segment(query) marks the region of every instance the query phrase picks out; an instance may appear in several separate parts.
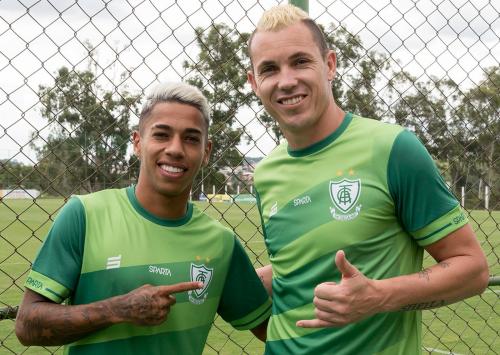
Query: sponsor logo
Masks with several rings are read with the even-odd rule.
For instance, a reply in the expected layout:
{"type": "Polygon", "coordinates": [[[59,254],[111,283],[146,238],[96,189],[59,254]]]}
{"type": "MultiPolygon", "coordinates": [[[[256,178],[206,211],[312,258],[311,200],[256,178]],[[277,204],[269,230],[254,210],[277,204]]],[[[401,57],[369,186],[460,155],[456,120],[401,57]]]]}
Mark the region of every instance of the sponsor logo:
{"type": "Polygon", "coordinates": [[[354,180],[344,179],[337,181],[330,181],[329,189],[330,195],[333,205],[330,209],[330,212],[333,218],[340,221],[347,221],[355,219],[359,215],[362,205],[360,204],[356,206],[357,201],[358,202],[361,190],[361,179],[354,180]],[[355,209],[351,212],[350,212],[353,208],[355,209]]]}
{"type": "Polygon", "coordinates": [[[465,216],[462,212],[460,215],[453,218],[453,222],[454,224],[458,224],[464,221],[465,220],[465,216]]]}
{"type": "Polygon", "coordinates": [[[114,256],[108,257],[106,267],[106,269],[112,269],[119,268],[121,264],[121,255],[117,255],[119,256],[114,256]]]}
{"type": "Polygon", "coordinates": [[[33,279],[34,278],[28,277],[27,282],[30,286],[39,289],[43,289],[43,283],[41,281],[33,279]]]}
{"type": "Polygon", "coordinates": [[[308,195],[303,197],[295,199],[294,199],[293,203],[295,208],[296,207],[302,205],[308,204],[312,202],[311,198],[308,195]]]}
{"type": "Polygon", "coordinates": [[[170,276],[171,278],[171,271],[169,268],[159,267],[153,265],[149,265],[149,272],[166,276],[170,276]]]}
{"type": "Polygon", "coordinates": [[[190,302],[196,304],[200,304],[204,303],[208,295],[207,291],[213,276],[213,268],[207,268],[204,264],[198,265],[191,263],[190,273],[191,281],[195,281],[202,282],[204,286],[200,289],[192,290],[188,292],[190,302]]]}

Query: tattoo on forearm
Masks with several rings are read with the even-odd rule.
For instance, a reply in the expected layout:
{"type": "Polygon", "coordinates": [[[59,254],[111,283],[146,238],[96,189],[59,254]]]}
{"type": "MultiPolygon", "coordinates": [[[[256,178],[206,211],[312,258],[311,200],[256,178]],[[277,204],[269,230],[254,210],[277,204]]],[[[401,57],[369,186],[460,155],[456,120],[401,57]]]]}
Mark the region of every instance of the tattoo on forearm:
{"type": "Polygon", "coordinates": [[[439,301],[434,301],[421,303],[415,304],[407,305],[401,308],[401,311],[408,311],[423,310],[435,308],[440,307],[445,305],[447,303],[443,300],[437,300],[439,301]]]}
{"type": "Polygon", "coordinates": [[[259,277],[262,283],[264,284],[264,276],[260,274],[259,277]]]}
{"type": "Polygon", "coordinates": [[[443,261],[437,264],[441,266],[441,268],[445,269],[449,267],[450,265],[450,263],[446,261],[443,261]]]}
{"type": "Polygon", "coordinates": [[[419,278],[424,278],[428,281],[430,281],[430,273],[433,272],[429,269],[425,269],[419,272],[419,278]]]}
{"type": "MultiPolygon", "coordinates": [[[[103,327],[98,325],[98,319],[105,320],[109,313],[106,315],[106,309],[102,309],[99,313],[97,310],[93,311],[86,309],[79,311],[71,311],[69,306],[65,306],[61,313],[57,312],[53,312],[45,307],[40,307],[36,304],[32,304],[29,317],[22,317],[23,328],[26,334],[26,338],[30,339],[40,345],[58,345],[70,343],[83,337],[103,327]],[[50,314],[54,315],[59,314],[58,319],[54,319],[50,314]],[[91,316],[91,312],[95,312],[94,317],[91,316]],[[94,318],[96,322],[92,322],[94,318]]],[[[57,307],[62,307],[58,304],[57,307]]]]}

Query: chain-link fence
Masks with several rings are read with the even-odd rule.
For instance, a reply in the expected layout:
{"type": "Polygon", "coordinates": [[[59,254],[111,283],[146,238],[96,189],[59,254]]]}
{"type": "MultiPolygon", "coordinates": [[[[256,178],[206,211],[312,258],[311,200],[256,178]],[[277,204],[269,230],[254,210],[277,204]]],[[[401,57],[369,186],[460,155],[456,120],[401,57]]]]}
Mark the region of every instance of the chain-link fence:
{"type": "MultiPolygon", "coordinates": [[[[192,198],[209,213],[236,230],[256,266],[268,263],[252,191],[252,174],[255,164],[275,146],[281,135],[246,83],[247,56],[245,42],[263,11],[279,2],[219,0],[191,1],[96,0],[0,1],[0,308],[4,319],[0,323],[0,353],[28,353],[61,352],[58,348],[22,347],[15,338],[13,315],[23,293],[23,284],[35,254],[59,209],[70,195],[124,186],[136,181],[138,166],[130,150],[130,131],[137,122],[137,111],[145,92],[159,81],[187,80],[203,89],[213,108],[213,121],[210,132],[214,145],[211,163],[196,180],[192,198]]],[[[338,55],[337,77],[333,85],[334,94],[343,109],[376,119],[398,123],[415,131],[433,155],[447,182],[466,210],[488,259],[491,275],[499,275],[500,210],[499,160],[500,46],[500,4],[493,0],[445,0],[397,1],[375,0],[341,1],[310,1],[309,14],[323,26],[329,43],[338,55]]],[[[500,354],[500,326],[498,288],[491,286],[481,295],[444,308],[424,312],[423,352],[439,354],[500,354]]],[[[247,332],[236,332],[218,318],[209,337],[205,353],[262,353],[263,346],[247,332]]]]}

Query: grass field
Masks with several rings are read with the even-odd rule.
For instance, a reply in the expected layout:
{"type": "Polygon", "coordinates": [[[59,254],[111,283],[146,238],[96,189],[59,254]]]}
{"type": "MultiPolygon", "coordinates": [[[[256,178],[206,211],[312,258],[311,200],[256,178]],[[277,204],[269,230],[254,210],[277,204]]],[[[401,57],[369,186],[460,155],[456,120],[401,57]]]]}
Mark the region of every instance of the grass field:
{"type": "MultiPolygon", "coordinates": [[[[499,287],[491,287],[483,294],[455,304],[451,306],[424,312],[423,341],[424,353],[443,354],[500,354],[500,316],[499,287]]],[[[18,304],[22,294],[23,285],[32,260],[63,201],[59,199],[38,199],[35,203],[30,200],[3,200],[0,204],[0,307],[18,304]]],[[[212,216],[229,226],[233,227],[242,240],[250,257],[257,265],[266,264],[268,260],[263,241],[258,228],[260,221],[255,204],[214,204],[200,203],[199,206],[212,216]]],[[[238,332],[218,318],[210,334],[205,351],[206,354],[263,354],[263,345],[248,332],[238,332]]],[[[487,256],[491,275],[500,275],[500,211],[489,214],[484,211],[473,211],[470,216],[472,224],[487,256]]],[[[24,353],[22,354],[63,353],[55,348],[44,349],[39,347],[27,348],[19,344],[13,332],[14,322],[10,320],[0,321],[0,354],[24,353]]],[[[426,258],[426,263],[432,262],[426,258]]]]}

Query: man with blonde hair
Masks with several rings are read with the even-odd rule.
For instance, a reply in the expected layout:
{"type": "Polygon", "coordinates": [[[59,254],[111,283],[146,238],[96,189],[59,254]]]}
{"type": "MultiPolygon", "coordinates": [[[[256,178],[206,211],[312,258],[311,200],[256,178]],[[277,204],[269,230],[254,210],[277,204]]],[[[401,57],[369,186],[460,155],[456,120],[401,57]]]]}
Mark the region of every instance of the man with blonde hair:
{"type": "Polygon", "coordinates": [[[488,282],[488,269],[485,257],[460,205],[448,189],[426,149],[412,133],[399,126],[386,124],[345,112],[335,102],[331,88],[336,70],[336,54],[328,49],[320,28],[302,10],[290,5],[279,5],[265,12],[248,42],[252,66],[248,74],[248,81],[268,112],[278,123],[286,139],[256,167],[254,179],[265,240],[271,264],[257,270],[273,299],[273,311],[268,325],[266,354],[419,354],[421,350],[421,310],[446,305],[483,292],[488,282]],[[436,260],[435,264],[422,270],[424,249],[436,260]]]}
{"type": "Polygon", "coordinates": [[[193,181],[201,166],[207,164],[212,145],[208,138],[209,104],[198,88],[182,83],[158,85],[148,97],[141,112],[138,131],[133,133],[134,150],[141,163],[138,185],[122,189],[110,189],[70,199],[58,215],[34,263],[25,285],[26,290],[16,322],[16,334],[24,345],[65,345],[65,354],[201,354],[216,313],[238,330],[250,329],[263,341],[270,311],[270,300],[242,246],[235,237],[234,233],[203,213],[188,200],[193,181]],[[69,305],[60,305],[66,299],[69,305]]]}

